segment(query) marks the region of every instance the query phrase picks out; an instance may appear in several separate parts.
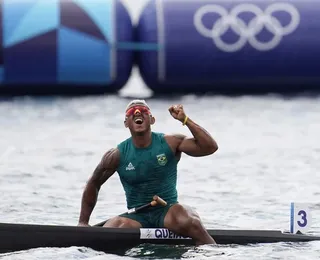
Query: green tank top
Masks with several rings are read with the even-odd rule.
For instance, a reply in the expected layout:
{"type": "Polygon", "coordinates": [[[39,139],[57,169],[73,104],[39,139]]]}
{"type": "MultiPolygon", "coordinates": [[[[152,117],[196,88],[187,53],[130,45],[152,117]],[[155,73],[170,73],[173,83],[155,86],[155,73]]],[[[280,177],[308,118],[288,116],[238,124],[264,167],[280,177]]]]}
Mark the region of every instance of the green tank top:
{"type": "Polygon", "coordinates": [[[151,201],[153,196],[157,195],[166,200],[168,204],[175,203],[177,202],[177,191],[176,187],[177,179],[177,167],[178,161],[175,157],[173,152],[165,140],[163,133],[158,133],[152,132],[152,142],[147,148],[138,148],[134,146],[131,136],[117,146],[120,152],[120,163],[117,170],[126,195],[127,207],[129,209],[143,205],[151,201]]]}

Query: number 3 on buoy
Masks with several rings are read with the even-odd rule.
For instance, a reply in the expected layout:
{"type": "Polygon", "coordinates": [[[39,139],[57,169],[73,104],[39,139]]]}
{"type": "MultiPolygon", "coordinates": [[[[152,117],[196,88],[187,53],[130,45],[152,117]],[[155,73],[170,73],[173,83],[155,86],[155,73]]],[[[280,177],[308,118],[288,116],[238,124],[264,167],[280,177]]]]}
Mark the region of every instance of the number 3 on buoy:
{"type": "Polygon", "coordinates": [[[311,216],[311,212],[308,205],[307,204],[293,203],[292,201],[291,205],[290,216],[290,232],[293,233],[304,233],[308,232],[308,231],[311,226],[311,220],[312,220],[311,216]]]}

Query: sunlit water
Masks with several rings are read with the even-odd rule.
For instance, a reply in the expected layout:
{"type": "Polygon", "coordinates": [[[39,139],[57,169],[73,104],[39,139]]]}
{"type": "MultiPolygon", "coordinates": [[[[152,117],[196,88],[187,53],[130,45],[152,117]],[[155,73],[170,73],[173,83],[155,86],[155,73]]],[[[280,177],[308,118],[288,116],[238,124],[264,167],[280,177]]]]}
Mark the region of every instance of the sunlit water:
{"type": "MultiPolygon", "coordinates": [[[[183,157],[179,165],[178,188],[181,202],[193,206],[201,216],[207,228],[272,229],[289,230],[289,208],[292,201],[310,203],[313,215],[311,232],[320,233],[319,202],[320,188],[320,98],[302,98],[286,99],[278,97],[200,97],[188,96],[180,99],[162,100],[153,99],[148,101],[157,120],[153,130],[169,133],[180,133],[189,134],[188,129],[170,117],[167,109],[171,104],[182,103],[190,117],[209,131],[219,143],[219,150],[212,156],[201,158],[183,157]]],[[[1,126],[0,153],[0,212],[0,222],[76,225],[79,214],[81,194],[86,181],[104,152],[129,136],[129,131],[123,127],[123,112],[128,100],[113,96],[66,99],[58,98],[29,99],[25,98],[0,102],[0,122],[1,126]]],[[[129,250],[125,256],[110,255],[87,248],[65,248],[37,249],[1,255],[2,259],[60,259],[134,259],[138,258],[167,259],[179,258],[211,259],[320,259],[320,242],[290,244],[285,243],[244,246],[219,246],[185,247],[142,246],[129,250]]],[[[116,173],[102,188],[99,195],[99,200],[91,218],[91,225],[125,210],[124,193],[116,173]]]]}

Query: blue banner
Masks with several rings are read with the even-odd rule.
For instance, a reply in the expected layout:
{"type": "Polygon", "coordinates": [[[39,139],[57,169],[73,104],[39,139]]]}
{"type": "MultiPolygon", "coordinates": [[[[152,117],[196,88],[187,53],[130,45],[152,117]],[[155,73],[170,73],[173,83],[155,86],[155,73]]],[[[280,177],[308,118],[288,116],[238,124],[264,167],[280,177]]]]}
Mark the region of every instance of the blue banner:
{"type": "Polygon", "coordinates": [[[320,79],[316,65],[320,58],[320,34],[320,23],[318,18],[320,11],[320,1],[238,1],[226,0],[220,1],[210,0],[204,1],[156,0],[149,3],[142,15],[138,29],[140,40],[152,42],[156,41],[161,47],[156,54],[151,55],[147,52],[140,53],[140,65],[143,77],[151,88],[157,92],[193,90],[213,91],[217,89],[251,89],[266,88],[272,91],[291,86],[298,88],[308,84],[320,84],[320,79]]]}

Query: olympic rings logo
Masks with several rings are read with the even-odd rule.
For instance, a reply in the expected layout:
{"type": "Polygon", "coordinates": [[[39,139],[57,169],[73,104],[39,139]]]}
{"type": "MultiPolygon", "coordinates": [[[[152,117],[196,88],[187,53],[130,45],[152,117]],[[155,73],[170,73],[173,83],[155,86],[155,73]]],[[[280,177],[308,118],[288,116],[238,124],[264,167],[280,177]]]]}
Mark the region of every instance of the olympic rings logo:
{"type": "Polygon", "coordinates": [[[281,41],[284,36],[289,34],[296,30],[300,22],[300,16],[298,10],[293,5],[286,3],[275,3],[267,7],[264,11],[255,5],[253,4],[241,4],[236,6],[229,12],[223,7],[215,4],[203,6],[197,10],[194,16],[194,26],[201,35],[212,39],[218,49],[227,52],[235,52],[243,48],[247,42],[255,49],[261,51],[267,51],[276,47],[281,41]],[[202,20],[204,15],[209,14],[210,13],[214,13],[220,16],[211,29],[205,27],[202,20]],[[289,25],[283,26],[277,18],[273,16],[274,13],[279,11],[283,11],[289,14],[291,19],[289,25]],[[227,43],[222,40],[221,36],[226,33],[228,29],[232,29],[234,33],[238,35],[239,39],[234,43],[227,43]],[[256,37],[263,29],[264,27],[275,36],[270,41],[264,42],[259,41],[256,37]],[[245,12],[254,13],[254,17],[247,25],[238,15],[245,12]]]}

